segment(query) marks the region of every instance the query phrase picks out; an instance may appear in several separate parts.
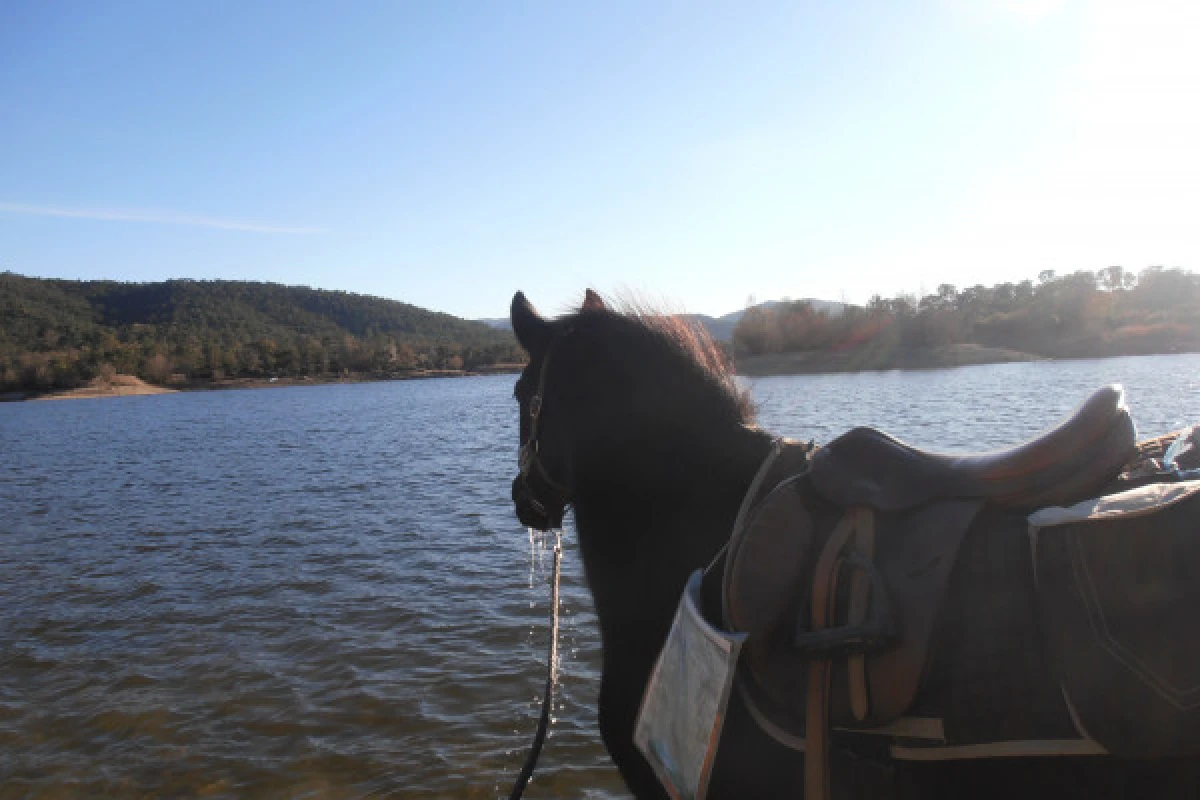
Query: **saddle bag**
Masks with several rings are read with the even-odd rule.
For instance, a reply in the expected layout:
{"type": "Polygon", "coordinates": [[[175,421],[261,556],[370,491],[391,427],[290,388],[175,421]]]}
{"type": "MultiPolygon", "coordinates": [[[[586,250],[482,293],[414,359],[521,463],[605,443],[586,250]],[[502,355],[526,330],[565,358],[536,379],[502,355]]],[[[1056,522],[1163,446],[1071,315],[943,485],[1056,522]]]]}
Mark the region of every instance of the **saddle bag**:
{"type": "Polygon", "coordinates": [[[702,800],[706,796],[735,671],[745,634],[731,634],[715,628],[705,619],[702,609],[702,573],[698,569],[688,580],[667,638],[653,669],[639,710],[634,733],[635,743],[670,796],[676,800],[702,800]]]}
{"type": "Polygon", "coordinates": [[[1028,517],[1037,599],[1045,642],[1066,700],[1080,731],[1114,755],[1133,757],[1195,756],[1200,753],[1200,479],[1168,483],[1152,483],[1070,506],[1043,509],[1028,517]]]}

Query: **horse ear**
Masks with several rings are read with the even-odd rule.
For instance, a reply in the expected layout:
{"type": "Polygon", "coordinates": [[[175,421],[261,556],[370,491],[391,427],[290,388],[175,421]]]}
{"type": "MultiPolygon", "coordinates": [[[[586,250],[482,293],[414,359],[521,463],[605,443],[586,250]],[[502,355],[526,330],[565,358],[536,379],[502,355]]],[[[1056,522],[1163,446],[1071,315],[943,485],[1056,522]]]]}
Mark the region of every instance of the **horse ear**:
{"type": "Polygon", "coordinates": [[[580,311],[602,311],[606,310],[605,303],[598,293],[589,288],[585,291],[585,298],[580,311]]]}
{"type": "Polygon", "coordinates": [[[544,320],[520,290],[514,296],[511,306],[510,317],[514,333],[520,345],[530,354],[541,350],[550,337],[551,331],[549,323],[544,320]]]}

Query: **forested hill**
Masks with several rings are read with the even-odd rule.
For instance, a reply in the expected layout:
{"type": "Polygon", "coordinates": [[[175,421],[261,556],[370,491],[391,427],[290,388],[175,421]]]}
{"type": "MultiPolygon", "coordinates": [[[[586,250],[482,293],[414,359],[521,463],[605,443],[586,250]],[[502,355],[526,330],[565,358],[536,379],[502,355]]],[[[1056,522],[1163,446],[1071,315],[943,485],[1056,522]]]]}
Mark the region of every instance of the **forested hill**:
{"type": "Polygon", "coordinates": [[[1200,351],[1200,275],[1184,269],[1150,266],[1135,274],[1117,265],[1094,272],[1083,270],[1064,275],[1046,269],[1036,280],[964,288],[944,284],[927,296],[900,295],[890,299],[876,296],[864,307],[848,306],[835,316],[804,301],[748,311],[739,320],[733,336],[735,350],[742,358],[795,353],[838,353],[852,355],[848,362],[862,368],[892,368],[896,355],[912,349],[928,349],[966,344],[1054,358],[1107,356],[1200,351]]]}
{"type": "Polygon", "coordinates": [[[108,372],[133,374],[156,383],[201,383],[228,379],[344,375],[396,376],[422,369],[470,369],[522,358],[511,333],[380,297],[255,282],[174,280],[160,283],[132,283],[41,279],[0,272],[0,389],[72,388],[108,372]]]}

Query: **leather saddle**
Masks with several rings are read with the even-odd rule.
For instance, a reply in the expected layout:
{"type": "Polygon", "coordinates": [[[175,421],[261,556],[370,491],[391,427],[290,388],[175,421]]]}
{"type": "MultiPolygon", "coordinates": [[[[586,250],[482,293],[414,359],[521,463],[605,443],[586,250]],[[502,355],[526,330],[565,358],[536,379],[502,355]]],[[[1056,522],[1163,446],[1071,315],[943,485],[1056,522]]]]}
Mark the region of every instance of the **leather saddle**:
{"type": "Polygon", "coordinates": [[[1119,385],[1099,389],[1063,424],[1013,450],[975,455],[927,453],[873,428],[855,428],[820,448],[780,439],[749,489],[730,538],[720,589],[724,627],[748,634],[738,685],[754,716],[780,741],[803,739],[807,799],[828,797],[828,751],[831,728],[874,729],[897,721],[915,703],[944,593],[961,541],[982,509],[992,507],[1023,511],[1078,502],[1114,478],[1136,452],[1136,433],[1119,385]],[[758,709],[769,709],[792,721],[788,740],[758,709]]]}

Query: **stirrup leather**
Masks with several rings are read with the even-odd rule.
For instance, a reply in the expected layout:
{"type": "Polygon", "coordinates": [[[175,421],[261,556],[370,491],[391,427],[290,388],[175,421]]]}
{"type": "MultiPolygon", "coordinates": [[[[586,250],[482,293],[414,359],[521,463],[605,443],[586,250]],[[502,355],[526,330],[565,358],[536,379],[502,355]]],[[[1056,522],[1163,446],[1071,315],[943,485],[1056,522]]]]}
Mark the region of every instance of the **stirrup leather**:
{"type": "Polygon", "coordinates": [[[811,634],[797,636],[797,644],[803,646],[805,636],[816,637],[809,642],[826,644],[838,639],[841,646],[813,648],[820,653],[809,664],[805,727],[805,800],[830,800],[830,689],[835,653],[846,654],[851,707],[855,718],[862,720],[869,716],[870,706],[865,660],[866,653],[883,646],[893,636],[893,628],[882,582],[872,564],[875,539],[874,511],[863,508],[847,509],[830,535],[818,559],[814,572],[811,602],[811,634]],[[846,625],[838,628],[834,620],[840,580],[846,568],[851,568],[846,625]],[[866,624],[869,606],[876,610],[870,624],[866,624]],[[875,598],[870,597],[872,587],[875,591],[875,598]]]}

